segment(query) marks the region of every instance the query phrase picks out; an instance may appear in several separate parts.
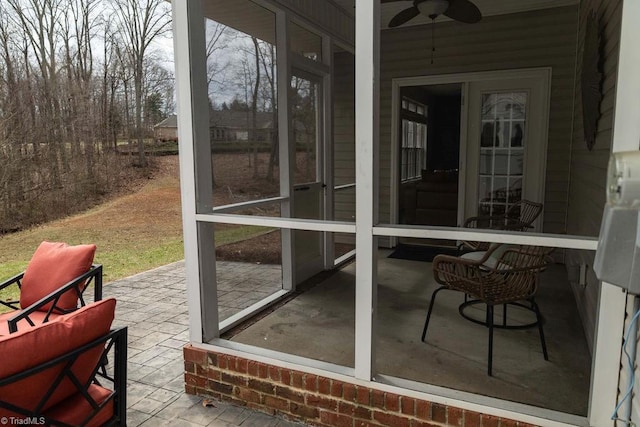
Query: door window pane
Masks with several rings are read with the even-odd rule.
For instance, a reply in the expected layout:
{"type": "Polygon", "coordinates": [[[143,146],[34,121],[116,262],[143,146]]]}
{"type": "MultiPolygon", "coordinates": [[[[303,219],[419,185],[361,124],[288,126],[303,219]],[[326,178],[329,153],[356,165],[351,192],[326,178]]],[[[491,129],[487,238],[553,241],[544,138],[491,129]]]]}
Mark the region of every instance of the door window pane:
{"type": "Polygon", "coordinates": [[[509,92],[505,93],[488,93],[482,94],[480,142],[479,195],[478,215],[497,215],[504,214],[512,205],[520,200],[522,196],[522,181],[524,170],[524,151],[526,144],[526,115],[528,96],[527,92],[509,92]]]}
{"type": "Polygon", "coordinates": [[[292,113],[292,121],[291,125],[295,144],[296,162],[294,184],[313,182],[318,180],[317,156],[320,137],[319,131],[321,107],[320,96],[321,92],[319,83],[297,76],[293,76],[291,82],[291,96],[290,100],[292,113]]]}
{"type": "MultiPolygon", "coordinates": [[[[277,59],[275,42],[276,17],[273,12],[250,1],[238,0],[234,2],[216,2],[215,7],[210,4],[205,5],[205,42],[207,91],[209,103],[209,136],[212,166],[211,184],[213,188],[213,202],[215,207],[269,198],[280,195],[280,179],[278,159],[277,96],[277,59]],[[239,7],[244,13],[237,13],[239,7]]],[[[271,206],[264,215],[270,215],[274,212],[271,206]]]]}

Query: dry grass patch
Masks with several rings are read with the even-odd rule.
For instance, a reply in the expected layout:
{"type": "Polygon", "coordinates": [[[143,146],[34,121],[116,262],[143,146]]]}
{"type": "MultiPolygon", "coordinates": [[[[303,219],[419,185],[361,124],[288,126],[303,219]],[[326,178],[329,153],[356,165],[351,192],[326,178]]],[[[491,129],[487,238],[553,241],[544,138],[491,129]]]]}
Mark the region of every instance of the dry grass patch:
{"type": "MultiPolygon", "coordinates": [[[[158,157],[154,176],[132,194],[119,197],[83,213],[27,230],[0,237],[0,278],[5,279],[23,270],[40,242],[44,240],[66,242],[70,244],[95,243],[97,247],[95,262],[103,264],[105,283],[184,259],[178,164],[177,156],[158,157]]],[[[216,241],[218,245],[241,240],[264,233],[265,229],[258,227],[232,227],[218,226],[216,230],[216,241]]]]}

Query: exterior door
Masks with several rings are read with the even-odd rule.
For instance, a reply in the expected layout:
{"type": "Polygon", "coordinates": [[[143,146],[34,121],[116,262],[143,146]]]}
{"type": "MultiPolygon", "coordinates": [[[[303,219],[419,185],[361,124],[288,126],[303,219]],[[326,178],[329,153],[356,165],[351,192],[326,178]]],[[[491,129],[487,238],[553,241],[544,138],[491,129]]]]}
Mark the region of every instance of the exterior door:
{"type": "MultiPolygon", "coordinates": [[[[465,217],[503,214],[522,198],[543,204],[547,139],[548,135],[549,71],[536,69],[531,77],[480,81],[469,83],[468,131],[465,205],[464,209],[465,217]]],[[[534,225],[536,231],[541,231],[542,221],[539,216],[534,225]]]]}
{"type": "MultiPolygon", "coordinates": [[[[323,111],[324,105],[322,85],[322,77],[295,69],[291,81],[290,95],[291,127],[292,131],[295,161],[293,183],[293,214],[294,218],[324,220],[324,194],[322,158],[323,148],[323,111]]],[[[306,280],[324,269],[324,240],[321,232],[297,230],[294,233],[294,264],[296,284],[306,280]]]]}

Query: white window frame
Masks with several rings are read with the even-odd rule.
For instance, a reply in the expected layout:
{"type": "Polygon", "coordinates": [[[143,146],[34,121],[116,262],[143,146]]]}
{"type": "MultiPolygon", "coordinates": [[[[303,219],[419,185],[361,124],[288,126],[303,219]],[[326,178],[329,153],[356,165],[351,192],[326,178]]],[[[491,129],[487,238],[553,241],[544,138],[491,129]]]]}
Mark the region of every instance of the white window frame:
{"type": "Polygon", "coordinates": [[[427,106],[408,97],[403,97],[400,116],[402,121],[401,126],[402,131],[400,138],[400,171],[402,183],[412,181],[420,178],[422,170],[426,168],[428,136],[427,138],[428,127],[427,123],[428,115],[428,110],[427,106]],[[417,112],[420,107],[422,109],[422,113],[417,112]],[[420,120],[416,120],[417,116],[421,116],[420,120]],[[412,169],[413,173],[409,173],[412,169]]]}

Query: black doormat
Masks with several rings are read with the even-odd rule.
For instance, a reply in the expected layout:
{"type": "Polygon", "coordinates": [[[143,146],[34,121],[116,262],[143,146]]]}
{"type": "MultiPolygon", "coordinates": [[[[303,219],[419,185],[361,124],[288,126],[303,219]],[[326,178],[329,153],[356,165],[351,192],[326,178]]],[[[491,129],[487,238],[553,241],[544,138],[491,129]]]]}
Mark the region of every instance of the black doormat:
{"type": "Polygon", "coordinates": [[[430,246],[422,245],[411,245],[401,244],[396,247],[396,249],[387,257],[390,258],[402,259],[416,261],[432,262],[435,257],[440,254],[451,255],[458,255],[458,249],[451,247],[430,246]]]}

